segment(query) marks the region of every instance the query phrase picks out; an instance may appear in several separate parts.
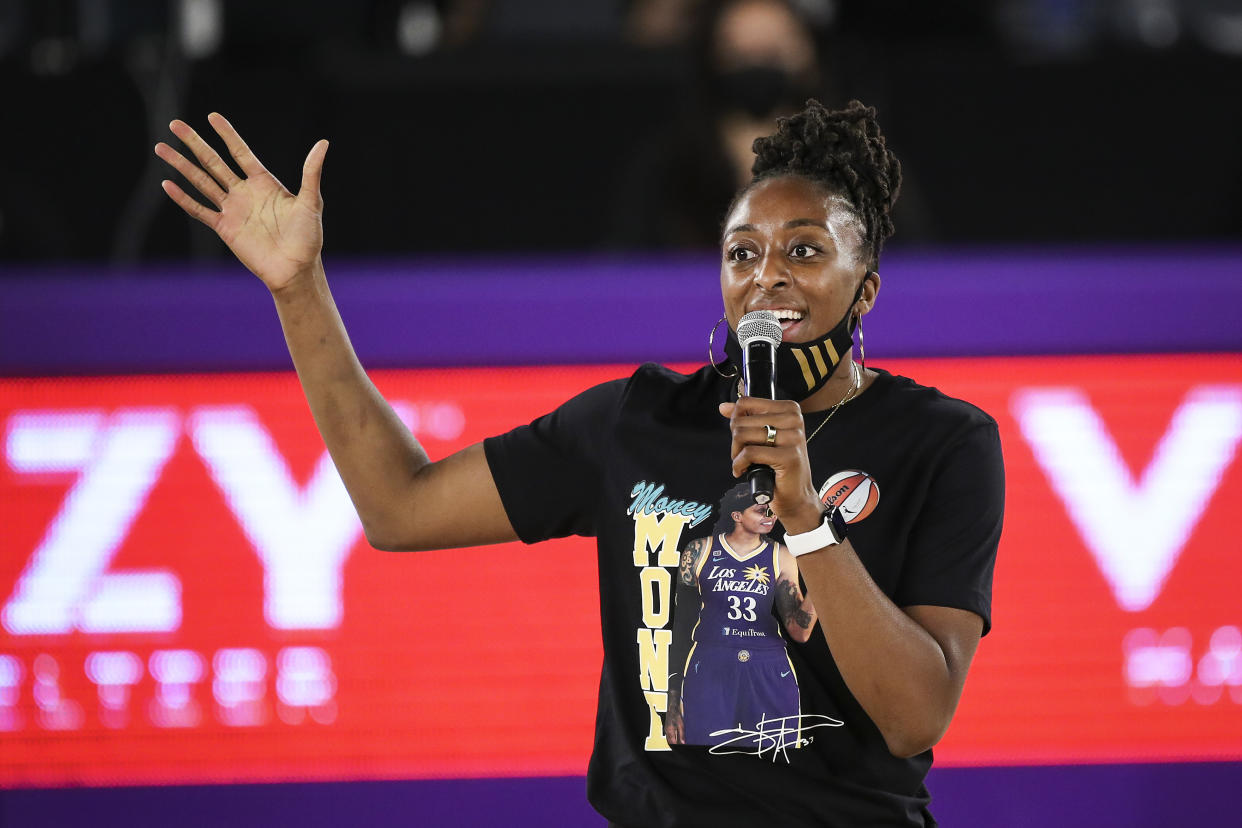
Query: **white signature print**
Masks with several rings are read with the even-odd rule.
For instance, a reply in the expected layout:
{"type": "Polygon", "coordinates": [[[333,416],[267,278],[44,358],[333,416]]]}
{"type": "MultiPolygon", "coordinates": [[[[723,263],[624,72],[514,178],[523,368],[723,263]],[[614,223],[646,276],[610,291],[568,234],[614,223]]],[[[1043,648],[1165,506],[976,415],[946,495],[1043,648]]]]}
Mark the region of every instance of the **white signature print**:
{"type": "Polygon", "coordinates": [[[753,755],[761,757],[770,752],[774,763],[779,755],[789,763],[788,751],[790,747],[800,748],[810,744],[815,738],[806,736],[809,731],[821,728],[844,726],[842,721],[826,715],[808,714],[768,719],[765,715],[755,726],[754,731],[740,727],[714,731],[712,737],[726,736],[731,737],[711,747],[708,752],[715,754],[737,754],[753,755]]]}

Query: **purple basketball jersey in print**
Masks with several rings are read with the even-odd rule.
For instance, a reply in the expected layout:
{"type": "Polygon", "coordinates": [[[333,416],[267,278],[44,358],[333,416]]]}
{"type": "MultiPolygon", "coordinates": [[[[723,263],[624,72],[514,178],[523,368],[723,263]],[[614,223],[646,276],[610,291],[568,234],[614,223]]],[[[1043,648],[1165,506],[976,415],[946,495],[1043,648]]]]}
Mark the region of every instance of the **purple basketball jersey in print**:
{"type": "Polygon", "coordinates": [[[717,535],[697,574],[702,603],[684,673],[682,694],[686,744],[715,745],[736,735],[719,731],[758,730],[759,721],[799,715],[798,687],[773,608],[779,563],[777,543],[765,540],[757,548],[740,552],[729,547],[724,535],[717,535]]]}

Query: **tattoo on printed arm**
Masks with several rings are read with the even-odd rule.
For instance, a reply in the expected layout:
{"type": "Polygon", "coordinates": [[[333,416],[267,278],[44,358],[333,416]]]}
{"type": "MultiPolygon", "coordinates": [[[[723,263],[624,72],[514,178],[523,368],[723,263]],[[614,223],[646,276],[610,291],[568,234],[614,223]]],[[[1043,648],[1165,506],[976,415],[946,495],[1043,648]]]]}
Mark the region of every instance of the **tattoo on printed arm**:
{"type": "Polygon", "coordinates": [[[795,624],[804,629],[810,629],[814,622],[813,616],[802,607],[802,598],[799,587],[794,581],[782,578],[778,583],[776,601],[778,610],[783,621],[787,624],[795,624]]]}
{"type": "Polygon", "coordinates": [[[693,586],[695,582],[695,566],[709,538],[698,538],[688,543],[682,555],[680,566],[680,579],[686,586],[693,586]]]}

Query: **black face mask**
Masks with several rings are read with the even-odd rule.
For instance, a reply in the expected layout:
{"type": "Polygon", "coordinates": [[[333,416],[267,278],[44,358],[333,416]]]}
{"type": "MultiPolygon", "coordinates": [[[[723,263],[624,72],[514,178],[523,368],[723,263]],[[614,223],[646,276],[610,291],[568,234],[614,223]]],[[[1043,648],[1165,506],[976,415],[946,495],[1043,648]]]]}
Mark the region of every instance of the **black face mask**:
{"type": "MultiPolygon", "coordinates": [[[[853,345],[852,334],[858,322],[852,311],[867,281],[863,278],[844,316],[832,329],[819,339],[807,342],[793,343],[782,342],[776,350],[776,382],[777,398],[801,402],[823,387],[833,375],[842,358],[853,345]]],[[[741,347],[734,330],[730,327],[724,348],[728,360],[740,367],[743,361],[741,347]]]]}
{"type": "Polygon", "coordinates": [[[808,95],[807,89],[794,77],[779,67],[758,65],[723,72],[715,76],[714,83],[718,103],[722,108],[740,110],[757,119],[770,115],[782,106],[791,107],[799,106],[808,95]]]}

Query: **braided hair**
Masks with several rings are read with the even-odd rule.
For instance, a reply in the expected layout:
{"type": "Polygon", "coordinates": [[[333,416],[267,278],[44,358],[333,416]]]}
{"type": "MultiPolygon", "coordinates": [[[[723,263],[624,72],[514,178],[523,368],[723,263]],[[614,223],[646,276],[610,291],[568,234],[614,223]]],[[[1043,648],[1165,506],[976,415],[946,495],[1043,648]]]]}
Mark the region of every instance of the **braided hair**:
{"type": "Polygon", "coordinates": [[[842,110],[830,111],[816,99],[810,99],[801,113],[778,119],[776,133],[755,140],[752,147],[757,157],[752,168],[752,181],[735,197],[733,207],[756,184],[767,179],[790,175],[803,177],[848,200],[863,225],[863,242],[870,268],[876,268],[883,243],[893,234],[894,228],[890,213],[899,193],[902,166],[887,144],[875,118],[876,110],[854,99],[842,110]]]}

